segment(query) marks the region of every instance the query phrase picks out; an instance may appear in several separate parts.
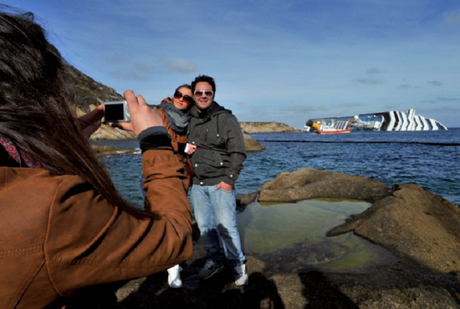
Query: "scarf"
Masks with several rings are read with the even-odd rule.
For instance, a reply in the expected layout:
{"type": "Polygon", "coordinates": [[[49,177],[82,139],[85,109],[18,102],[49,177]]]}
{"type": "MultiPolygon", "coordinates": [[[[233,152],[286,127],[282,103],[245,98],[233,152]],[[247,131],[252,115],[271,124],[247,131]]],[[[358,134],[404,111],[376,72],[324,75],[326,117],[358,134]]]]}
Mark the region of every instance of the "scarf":
{"type": "Polygon", "coordinates": [[[180,135],[184,135],[187,131],[187,127],[189,122],[190,116],[183,111],[176,108],[173,104],[166,101],[162,101],[158,107],[165,111],[166,116],[170,125],[174,132],[180,135]]]}
{"type": "Polygon", "coordinates": [[[0,144],[7,152],[11,157],[13,159],[18,163],[20,167],[24,167],[22,165],[23,161],[25,163],[27,167],[38,168],[39,168],[43,169],[44,167],[35,157],[17,148],[14,144],[9,138],[4,135],[0,133],[0,144]]]}

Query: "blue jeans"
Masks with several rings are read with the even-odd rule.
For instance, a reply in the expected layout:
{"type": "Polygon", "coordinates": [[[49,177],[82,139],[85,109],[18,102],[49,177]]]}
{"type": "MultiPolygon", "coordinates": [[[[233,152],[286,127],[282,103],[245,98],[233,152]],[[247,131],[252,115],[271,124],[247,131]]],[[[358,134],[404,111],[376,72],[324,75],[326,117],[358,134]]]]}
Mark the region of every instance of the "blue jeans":
{"type": "Polygon", "coordinates": [[[193,206],[195,214],[195,218],[201,233],[202,242],[207,254],[207,258],[216,261],[223,261],[225,258],[230,266],[234,266],[238,263],[246,260],[242,248],[236,220],[236,209],[235,190],[228,191],[221,189],[215,191],[215,185],[207,186],[202,186],[194,184],[191,188],[190,193],[190,200],[193,206]]]}

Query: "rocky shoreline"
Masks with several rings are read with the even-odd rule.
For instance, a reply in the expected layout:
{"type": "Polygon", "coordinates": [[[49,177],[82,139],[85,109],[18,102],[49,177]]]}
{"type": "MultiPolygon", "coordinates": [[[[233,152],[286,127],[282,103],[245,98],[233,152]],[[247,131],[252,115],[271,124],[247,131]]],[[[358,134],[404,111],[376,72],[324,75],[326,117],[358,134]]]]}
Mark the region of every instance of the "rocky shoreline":
{"type": "MultiPolygon", "coordinates": [[[[378,181],[339,173],[303,169],[298,171],[280,173],[275,180],[264,185],[260,191],[238,197],[238,207],[250,207],[255,198],[260,203],[292,203],[307,199],[328,198],[367,201],[373,205],[361,213],[352,216],[344,223],[330,230],[326,235],[332,237],[346,233],[352,233],[370,241],[388,252],[392,257],[388,263],[354,271],[326,271],[310,266],[296,272],[278,272],[273,264],[248,255],[249,285],[241,288],[234,286],[230,272],[224,272],[202,283],[196,275],[204,263],[204,252],[198,239],[193,257],[184,263],[182,275],[186,287],[180,289],[169,288],[165,272],[148,277],[130,281],[117,290],[110,302],[99,294],[99,300],[91,299],[91,305],[104,304],[103,308],[299,308],[436,308],[460,308],[460,209],[448,201],[413,184],[396,184],[391,189],[378,181]]],[[[304,253],[312,249],[301,245],[285,251],[277,263],[297,263],[301,265],[309,265],[304,253]]]]}

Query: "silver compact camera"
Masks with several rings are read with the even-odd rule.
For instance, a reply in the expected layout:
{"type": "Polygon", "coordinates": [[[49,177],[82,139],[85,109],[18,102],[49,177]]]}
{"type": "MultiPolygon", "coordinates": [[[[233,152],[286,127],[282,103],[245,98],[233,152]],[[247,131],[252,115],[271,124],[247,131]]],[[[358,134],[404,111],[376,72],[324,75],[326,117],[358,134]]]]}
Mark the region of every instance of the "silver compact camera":
{"type": "Polygon", "coordinates": [[[119,101],[111,101],[103,102],[104,108],[104,112],[105,122],[127,122],[131,121],[131,117],[129,112],[129,108],[127,103],[124,99],[119,101]]]}

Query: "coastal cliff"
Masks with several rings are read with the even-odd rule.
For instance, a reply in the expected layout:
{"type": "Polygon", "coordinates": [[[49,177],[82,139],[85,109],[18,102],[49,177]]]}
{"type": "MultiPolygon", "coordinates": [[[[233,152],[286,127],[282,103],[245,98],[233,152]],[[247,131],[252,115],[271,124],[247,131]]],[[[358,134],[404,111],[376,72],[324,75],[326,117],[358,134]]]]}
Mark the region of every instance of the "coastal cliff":
{"type": "Polygon", "coordinates": [[[76,107],[86,113],[94,109],[102,101],[110,101],[123,99],[122,95],[118,93],[113,89],[96,81],[70,65],[68,65],[69,91],[72,95],[72,102],[70,102],[71,106],[76,107]]]}

